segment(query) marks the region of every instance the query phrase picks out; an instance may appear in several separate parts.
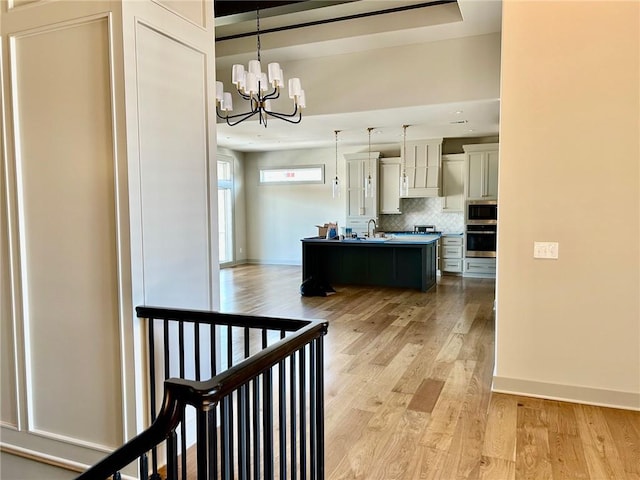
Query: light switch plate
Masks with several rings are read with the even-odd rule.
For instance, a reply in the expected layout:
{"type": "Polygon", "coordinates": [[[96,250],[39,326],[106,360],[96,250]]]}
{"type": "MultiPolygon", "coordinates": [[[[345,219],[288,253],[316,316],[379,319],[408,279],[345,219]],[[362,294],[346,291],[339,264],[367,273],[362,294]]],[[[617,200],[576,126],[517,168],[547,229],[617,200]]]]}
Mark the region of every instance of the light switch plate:
{"type": "Polygon", "coordinates": [[[534,244],[534,258],[558,259],[558,254],[559,246],[558,242],[539,242],[535,241],[534,244]]]}

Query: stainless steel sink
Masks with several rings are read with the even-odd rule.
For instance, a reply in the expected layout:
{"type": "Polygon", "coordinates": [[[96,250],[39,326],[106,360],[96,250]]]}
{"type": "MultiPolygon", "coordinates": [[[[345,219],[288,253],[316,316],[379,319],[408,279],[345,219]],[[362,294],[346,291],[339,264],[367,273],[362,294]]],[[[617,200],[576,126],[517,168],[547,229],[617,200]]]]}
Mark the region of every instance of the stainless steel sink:
{"type": "Polygon", "coordinates": [[[385,239],[390,242],[394,242],[398,243],[405,242],[430,242],[438,238],[440,235],[418,234],[414,235],[410,234],[404,235],[398,235],[391,238],[385,239]]]}
{"type": "Polygon", "coordinates": [[[389,238],[383,237],[377,238],[360,237],[356,238],[346,238],[341,241],[348,242],[352,242],[373,243],[381,243],[385,242],[389,240],[389,238]]]}

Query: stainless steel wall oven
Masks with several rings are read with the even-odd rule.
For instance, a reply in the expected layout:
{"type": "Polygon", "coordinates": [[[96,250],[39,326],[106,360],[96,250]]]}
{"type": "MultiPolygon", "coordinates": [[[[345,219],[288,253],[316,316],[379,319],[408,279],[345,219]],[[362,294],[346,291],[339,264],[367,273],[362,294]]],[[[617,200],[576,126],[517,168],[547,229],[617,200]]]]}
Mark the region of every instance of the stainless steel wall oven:
{"type": "Polygon", "coordinates": [[[469,200],[466,203],[465,221],[466,225],[465,237],[466,235],[466,257],[475,257],[496,258],[497,230],[497,201],[493,200],[469,200]]]}
{"type": "Polygon", "coordinates": [[[466,257],[485,257],[492,258],[496,257],[497,225],[493,224],[474,224],[466,226],[466,257]]]}

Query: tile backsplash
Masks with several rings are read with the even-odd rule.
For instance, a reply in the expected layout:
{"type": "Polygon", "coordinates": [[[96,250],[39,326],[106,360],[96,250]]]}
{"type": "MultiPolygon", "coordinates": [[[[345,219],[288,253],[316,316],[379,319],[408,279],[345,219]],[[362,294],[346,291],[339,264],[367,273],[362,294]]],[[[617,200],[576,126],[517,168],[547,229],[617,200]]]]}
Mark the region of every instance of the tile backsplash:
{"type": "Polygon", "coordinates": [[[387,231],[412,231],[415,225],[435,225],[436,230],[446,233],[462,233],[464,230],[464,216],[462,212],[446,213],[442,213],[442,198],[436,197],[430,198],[407,198],[401,199],[401,208],[402,214],[386,215],[380,215],[378,230],[387,231]]]}

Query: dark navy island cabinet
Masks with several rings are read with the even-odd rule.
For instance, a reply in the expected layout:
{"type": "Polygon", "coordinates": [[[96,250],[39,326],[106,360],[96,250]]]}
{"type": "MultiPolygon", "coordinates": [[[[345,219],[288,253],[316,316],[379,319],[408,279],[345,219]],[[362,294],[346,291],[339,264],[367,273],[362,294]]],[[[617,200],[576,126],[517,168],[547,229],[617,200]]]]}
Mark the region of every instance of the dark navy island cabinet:
{"type": "Polygon", "coordinates": [[[436,284],[436,242],[409,242],[391,241],[387,242],[326,240],[321,238],[302,239],[303,281],[311,277],[333,284],[385,286],[418,289],[425,292],[436,284]]]}

